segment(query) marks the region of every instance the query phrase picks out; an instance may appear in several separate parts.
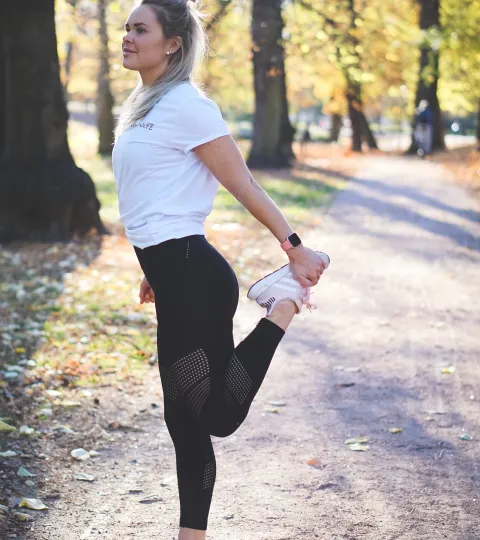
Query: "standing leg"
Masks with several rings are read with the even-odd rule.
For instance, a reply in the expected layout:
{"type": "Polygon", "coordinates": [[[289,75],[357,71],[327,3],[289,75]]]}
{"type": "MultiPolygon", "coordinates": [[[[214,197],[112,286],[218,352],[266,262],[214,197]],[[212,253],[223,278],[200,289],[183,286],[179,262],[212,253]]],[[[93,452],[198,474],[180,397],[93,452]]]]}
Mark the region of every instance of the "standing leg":
{"type": "Polygon", "coordinates": [[[285,332],[284,328],[293,316],[292,306],[288,305],[281,314],[276,309],[271,319],[262,319],[248,337],[235,348],[232,334],[233,318],[238,302],[238,285],[234,272],[222,256],[200,235],[165,242],[142,250],[135,250],[148,281],[154,292],[158,324],[158,355],[165,402],[165,419],[176,450],[181,512],[180,526],[205,531],[215,477],[215,462],[209,435],[223,437],[232,434],[243,422],[268,370],[274,353],[285,332]]]}

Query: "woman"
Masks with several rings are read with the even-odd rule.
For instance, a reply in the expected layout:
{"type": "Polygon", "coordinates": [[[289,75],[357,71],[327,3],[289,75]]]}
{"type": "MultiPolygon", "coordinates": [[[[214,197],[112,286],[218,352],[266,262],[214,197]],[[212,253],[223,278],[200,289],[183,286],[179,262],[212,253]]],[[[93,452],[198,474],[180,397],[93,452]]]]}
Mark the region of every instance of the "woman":
{"type": "Polygon", "coordinates": [[[126,69],[138,71],[141,81],[124,104],[117,126],[113,160],[121,218],[145,275],[140,287],[140,303],[155,302],[158,325],[158,359],[164,397],[164,418],[175,448],[180,504],[180,540],[204,539],[215,479],[216,464],[210,436],[224,437],[233,433],[244,421],[252,401],[262,383],[276,349],[294,315],[308,302],[310,287],[316,285],[328,262],[328,257],[303,246],[278,208],[251,176],[216,104],[205,96],[191,81],[193,69],[205,52],[205,39],[198,12],[192,2],[181,0],[144,0],[128,17],[123,44],[123,64],[126,69]],[[238,303],[238,284],[231,266],[204,238],[204,222],[211,209],[220,181],[280,241],[288,256],[290,263],[256,283],[247,295],[267,309],[267,315],[244,341],[235,348],[232,336],[232,320],[238,303]]]}

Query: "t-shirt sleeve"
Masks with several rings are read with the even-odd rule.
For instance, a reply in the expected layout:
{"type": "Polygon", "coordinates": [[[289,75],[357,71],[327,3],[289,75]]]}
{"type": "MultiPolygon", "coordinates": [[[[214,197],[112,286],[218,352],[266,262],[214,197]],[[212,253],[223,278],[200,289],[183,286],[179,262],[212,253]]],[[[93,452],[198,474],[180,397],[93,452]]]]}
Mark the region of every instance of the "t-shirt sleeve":
{"type": "Polygon", "coordinates": [[[229,135],[230,133],[228,126],[224,119],[218,106],[215,102],[205,97],[198,96],[198,97],[191,98],[180,104],[177,111],[175,127],[172,136],[172,142],[174,147],[185,152],[185,153],[200,145],[211,141],[222,136],[229,135]]]}

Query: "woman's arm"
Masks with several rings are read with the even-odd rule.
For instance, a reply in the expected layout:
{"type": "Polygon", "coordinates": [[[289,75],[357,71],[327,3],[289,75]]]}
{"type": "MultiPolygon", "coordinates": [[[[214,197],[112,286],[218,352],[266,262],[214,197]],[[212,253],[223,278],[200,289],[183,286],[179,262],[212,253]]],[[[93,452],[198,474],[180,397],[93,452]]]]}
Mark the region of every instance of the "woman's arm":
{"type": "MultiPolygon", "coordinates": [[[[194,148],[196,154],[207,166],[222,185],[261,223],[269,229],[279,242],[283,242],[293,230],[283,214],[274,202],[252,176],[233,138],[229,134],[194,148]]],[[[286,252],[290,260],[293,275],[304,287],[316,285],[324,269],[324,264],[319,255],[310,249],[301,245],[286,252]]]]}

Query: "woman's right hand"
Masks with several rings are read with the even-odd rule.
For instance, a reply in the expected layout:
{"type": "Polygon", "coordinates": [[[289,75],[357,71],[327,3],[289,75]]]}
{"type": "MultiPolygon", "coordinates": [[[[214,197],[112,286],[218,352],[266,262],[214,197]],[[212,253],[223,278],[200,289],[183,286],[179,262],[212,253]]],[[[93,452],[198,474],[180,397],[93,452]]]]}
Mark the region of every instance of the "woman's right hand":
{"type": "Polygon", "coordinates": [[[153,290],[150,286],[145,276],[144,277],[140,285],[140,293],[139,291],[140,304],[147,303],[154,303],[155,301],[155,296],[153,290]]]}

